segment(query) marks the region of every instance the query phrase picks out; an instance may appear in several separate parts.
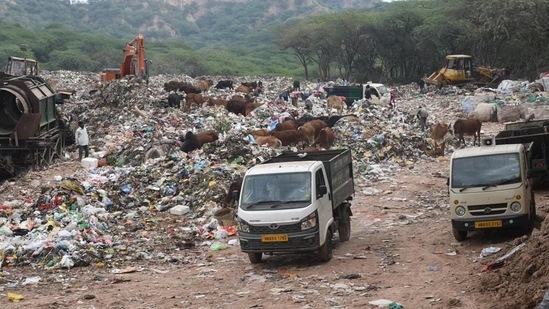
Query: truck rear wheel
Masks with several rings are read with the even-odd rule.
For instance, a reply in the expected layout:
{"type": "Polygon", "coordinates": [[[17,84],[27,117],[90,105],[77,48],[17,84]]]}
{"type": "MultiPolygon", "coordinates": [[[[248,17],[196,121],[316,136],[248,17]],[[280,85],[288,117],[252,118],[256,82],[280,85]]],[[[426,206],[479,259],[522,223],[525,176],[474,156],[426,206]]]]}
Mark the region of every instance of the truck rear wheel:
{"type": "Polygon", "coordinates": [[[254,264],[261,263],[262,261],[262,254],[260,251],[259,253],[255,252],[249,252],[248,255],[248,257],[251,263],[254,264]]]}
{"type": "Polygon", "coordinates": [[[467,237],[468,232],[466,231],[457,230],[456,228],[452,228],[452,232],[454,237],[457,241],[462,241],[466,239],[467,237]]]}
{"type": "Polygon", "coordinates": [[[344,205],[340,206],[342,207],[341,212],[341,216],[338,228],[339,240],[342,242],[348,241],[350,239],[351,229],[351,223],[349,211],[349,206],[344,204],[344,205]]]}
{"type": "Polygon", "coordinates": [[[330,261],[333,255],[333,244],[332,239],[333,235],[332,230],[328,229],[325,242],[320,248],[319,253],[320,258],[322,262],[326,262],[330,261]]]}

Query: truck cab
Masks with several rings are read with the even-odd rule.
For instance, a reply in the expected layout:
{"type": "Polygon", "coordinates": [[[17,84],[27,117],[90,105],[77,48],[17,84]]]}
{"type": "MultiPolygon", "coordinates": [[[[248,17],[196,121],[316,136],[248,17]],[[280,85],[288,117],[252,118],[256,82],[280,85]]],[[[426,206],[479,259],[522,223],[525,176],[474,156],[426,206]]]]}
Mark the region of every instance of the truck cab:
{"type": "Polygon", "coordinates": [[[261,262],[262,254],[311,252],[318,251],[322,261],[331,260],[333,250],[332,237],[337,230],[342,241],[348,240],[350,235],[350,200],[354,190],[350,152],[349,150],[335,150],[315,153],[310,158],[305,155],[301,158],[297,153],[285,154],[253,167],[246,172],[239,194],[237,217],[241,250],[247,253],[252,264],[261,262]]]}
{"type": "Polygon", "coordinates": [[[529,154],[533,143],[527,144],[514,144],[477,147],[458,150],[452,154],[450,162],[449,193],[449,202],[453,235],[459,241],[465,240],[469,231],[506,228],[523,228],[527,233],[531,230],[536,214],[534,195],[532,189],[533,183],[530,176],[529,163],[529,154]]]}

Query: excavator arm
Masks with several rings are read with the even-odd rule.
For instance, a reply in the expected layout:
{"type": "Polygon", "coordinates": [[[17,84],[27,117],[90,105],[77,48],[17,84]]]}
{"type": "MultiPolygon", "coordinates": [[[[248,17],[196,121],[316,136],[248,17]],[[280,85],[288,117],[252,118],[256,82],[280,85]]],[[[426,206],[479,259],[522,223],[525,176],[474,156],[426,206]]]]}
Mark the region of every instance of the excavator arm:
{"type": "Polygon", "coordinates": [[[147,60],[145,55],[144,38],[142,34],[139,34],[136,38],[126,43],[126,44],[123,50],[124,55],[119,69],[104,69],[100,79],[104,82],[115,79],[119,79],[129,75],[134,75],[147,80],[148,75],[147,60]]]}

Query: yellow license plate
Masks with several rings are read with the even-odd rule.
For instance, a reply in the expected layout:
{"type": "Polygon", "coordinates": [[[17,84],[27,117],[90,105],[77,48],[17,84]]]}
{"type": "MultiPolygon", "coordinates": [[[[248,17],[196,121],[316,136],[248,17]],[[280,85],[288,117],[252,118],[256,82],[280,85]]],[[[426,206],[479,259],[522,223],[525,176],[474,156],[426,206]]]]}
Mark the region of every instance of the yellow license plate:
{"type": "Polygon", "coordinates": [[[475,228],[493,228],[502,227],[502,221],[500,220],[496,220],[492,221],[485,221],[475,222],[475,228]]]}
{"type": "Polygon", "coordinates": [[[264,242],[288,242],[288,235],[286,234],[266,234],[261,236],[261,241],[264,242]]]}

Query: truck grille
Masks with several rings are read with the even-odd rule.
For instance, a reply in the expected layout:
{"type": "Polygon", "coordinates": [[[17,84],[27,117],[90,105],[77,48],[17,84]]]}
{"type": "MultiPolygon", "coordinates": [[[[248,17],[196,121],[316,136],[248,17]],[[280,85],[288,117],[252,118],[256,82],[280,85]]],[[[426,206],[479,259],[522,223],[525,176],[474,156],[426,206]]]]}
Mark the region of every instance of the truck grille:
{"type": "Polygon", "coordinates": [[[280,225],[277,229],[273,229],[268,226],[258,226],[250,225],[250,234],[281,234],[281,233],[285,234],[290,233],[301,232],[301,222],[296,224],[284,225],[280,225]]]}
{"type": "Polygon", "coordinates": [[[507,209],[507,204],[505,203],[500,203],[496,204],[476,205],[468,206],[468,210],[471,215],[474,216],[478,216],[497,215],[505,213],[507,209]]]}

